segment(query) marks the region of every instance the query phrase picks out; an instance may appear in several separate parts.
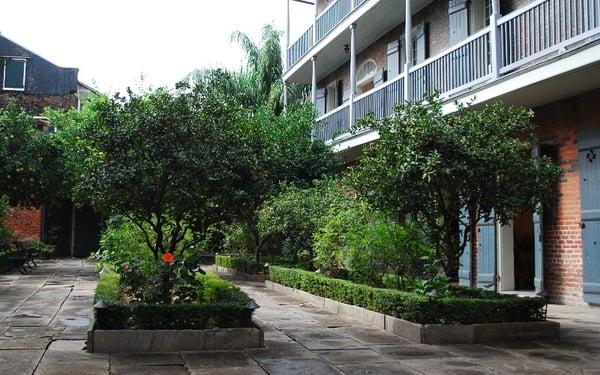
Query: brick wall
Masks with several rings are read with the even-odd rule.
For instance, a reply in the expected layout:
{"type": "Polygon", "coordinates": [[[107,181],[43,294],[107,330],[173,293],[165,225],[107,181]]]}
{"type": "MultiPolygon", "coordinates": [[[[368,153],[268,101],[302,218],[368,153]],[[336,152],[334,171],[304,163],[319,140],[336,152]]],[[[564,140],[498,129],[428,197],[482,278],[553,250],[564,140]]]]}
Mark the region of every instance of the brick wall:
{"type": "Polygon", "coordinates": [[[13,99],[19,103],[33,115],[40,115],[46,107],[57,108],[73,108],[77,107],[77,98],[76,94],[56,95],[31,95],[18,92],[14,92],[0,91],[0,108],[6,107],[10,100],[13,99]]]}
{"type": "Polygon", "coordinates": [[[578,162],[577,131],[584,128],[600,127],[600,112],[597,107],[600,100],[600,89],[541,107],[535,109],[535,122],[539,127],[539,137],[541,142],[556,145],[560,164],[564,173],[557,187],[558,196],[544,216],[544,259],[545,285],[554,297],[560,300],[582,302],[583,270],[581,224],[580,192],[578,162]]]}
{"type": "Polygon", "coordinates": [[[40,208],[26,208],[18,207],[11,209],[7,218],[7,225],[13,232],[14,237],[19,238],[32,238],[37,240],[41,240],[41,224],[42,216],[40,208]]]}

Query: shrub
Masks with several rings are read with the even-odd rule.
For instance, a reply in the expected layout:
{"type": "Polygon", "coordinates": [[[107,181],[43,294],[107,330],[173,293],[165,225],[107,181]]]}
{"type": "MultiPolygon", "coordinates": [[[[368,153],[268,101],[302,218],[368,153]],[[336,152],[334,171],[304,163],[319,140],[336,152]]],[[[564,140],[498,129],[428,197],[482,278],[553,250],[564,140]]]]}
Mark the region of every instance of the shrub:
{"type": "Polygon", "coordinates": [[[279,245],[283,257],[297,264],[311,265],[314,257],[313,248],[313,234],[323,225],[323,219],[331,212],[339,210],[351,204],[352,200],[347,192],[341,185],[339,181],[334,179],[315,181],[315,187],[306,189],[298,188],[294,186],[287,186],[282,193],[266,201],[259,213],[259,221],[258,228],[262,238],[268,237],[279,245]]]}
{"type": "Polygon", "coordinates": [[[215,265],[222,267],[227,268],[233,269],[240,272],[251,273],[249,274],[264,272],[264,263],[269,261],[265,259],[273,259],[269,258],[261,257],[261,261],[257,262],[253,259],[247,257],[225,256],[221,255],[217,255],[215,258],[215,265]]]}
{"type": "Polygon", "coordinates": [[[197,329],[252,327],[252,311],[239,304],[233,303],[191,304],[176,304],[172,305],[158,304],[133,303],[129,305],[120,304],[111,306],[104,310],[96,310],[95,328],[106,330],[129,329],[146,329],[150,330],[167,329],[197,329]]]}
{"type": "Polygon", "coordinates": [[[115,272],[109,270],[109,273],[101,276],[96,288],[95,297],[95,303],[101,300],[110,305],[113,305],[121,303],[123,296],[123,292],[120,285],[120,276],[115,272]]]}
{"type": "Polygon", "coordinates": [[[388,289],[376,288],[343,280],[331,278],[311,272],[301,270],[278,267],[270,267],[270,281],[341,302],[358,306],[374,311],[421,324],[464,324],[539,321],[545,319],[544,311],[546,301],[542,298],[523,298],[511,295],[502,295],[489,292],[473,291],[462,288],[453,291],[446,297],[433,299],[419,294],[388,289]]]}
{"type": "Polygon", "coordinates": [[[0,195],[0,242],[9,240],[12,234],[10,228],[7,227],[6,221],[9,211],[10,207],[8,203],[8,199],[6,196],[0,195]]]}
{"type": "Polygon", "coordinates": [[[244,304],[249,301],[249,297],[236,286],[232,283],[217,276],[217,275],[210,273],[203,275],[197,272],[196,279],[199,283],[197,288],[198,298],[196,302],[211,303],[229,303],[227,302],[244,304]]]}

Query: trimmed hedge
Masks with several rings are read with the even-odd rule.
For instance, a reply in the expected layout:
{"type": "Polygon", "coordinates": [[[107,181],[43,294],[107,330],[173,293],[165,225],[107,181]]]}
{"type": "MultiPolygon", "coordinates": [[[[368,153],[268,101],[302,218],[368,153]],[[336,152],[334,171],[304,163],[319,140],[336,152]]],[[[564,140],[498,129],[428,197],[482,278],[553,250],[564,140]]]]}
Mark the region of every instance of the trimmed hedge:
{"type": "Polygon", "coordinates": [[[121,304],[113,305],[106,309],[96,309],[95,329],[108,330],[133,329],[159,330],[164,329],[171,329],[175,330],[192,329],[197,330],[217,328],[229,328],[252,327],[252,311],[240,304],[230,303],[190,304],[155,304],[134,303],[127,305],[121,304]]]}
{"type": "Polygon", "coordinates": [[[264,268],[263,263],[256,262],[255,260],[247,257],[234,256],[216,255],[215,258],[215,265],[222,267],[233,269],[237,271],[252,274],[264,272],[264,268]]]}
{"type": "Polygon", "coordinates": [[[269,270],[269,277],[271,281],[293,288],[348,304],[359,306],[377,312],[413,322],[424,324],[467,324],[513,322],[540,321],[545,319],[545,300],[541,298],[526,298],[509,295],[503,295],[491,292],[462,288],[453,291],[454,296],[434,299],[419,294],[389,289],[374,288],[366,285],[356,284],[349,281],[331,278],[311,272],[295,269],[272,266],[269,270]]]}

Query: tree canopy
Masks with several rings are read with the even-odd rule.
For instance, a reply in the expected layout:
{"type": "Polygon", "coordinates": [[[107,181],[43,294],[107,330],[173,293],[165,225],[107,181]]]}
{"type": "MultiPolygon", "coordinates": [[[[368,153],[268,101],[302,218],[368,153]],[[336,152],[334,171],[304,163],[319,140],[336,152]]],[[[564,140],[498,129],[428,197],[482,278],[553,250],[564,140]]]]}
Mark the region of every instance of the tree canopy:
{"type": "Polygon", "coordinates": [[[532,151],[536,143],[531,111],[518,107],[507,107],[497,103],[478,109],[464,107],[455,113],[443,115],[441,101],[433,97],[424,102],[398,107],[395,116],[379,121],[371,118],[360,125],[378,131],[380,139],[367,147],[351,177],[356,189],[378,208],[393,210],[425,221],[428,235],[448,275],[452,274],[477,222],[495,215],[501,223],[506,223],[517,213],[527,208],[537,208],[551,192],[560,171],[547,157],[533,158],[532,151]],[[459,237],[459,223],[462,230],[459,237]]]}

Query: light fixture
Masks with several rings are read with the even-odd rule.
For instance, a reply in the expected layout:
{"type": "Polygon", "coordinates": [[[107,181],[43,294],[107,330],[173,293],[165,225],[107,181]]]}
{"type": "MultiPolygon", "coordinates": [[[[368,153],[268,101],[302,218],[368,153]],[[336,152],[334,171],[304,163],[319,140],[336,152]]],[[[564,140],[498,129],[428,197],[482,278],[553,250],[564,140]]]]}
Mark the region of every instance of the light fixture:
{"type": "Polygon", "coordinates": [[[348,54],[350,52],[350,48],[348,44],[345,44],[344,46],[344,50],[345,54],[348,54]]]}

